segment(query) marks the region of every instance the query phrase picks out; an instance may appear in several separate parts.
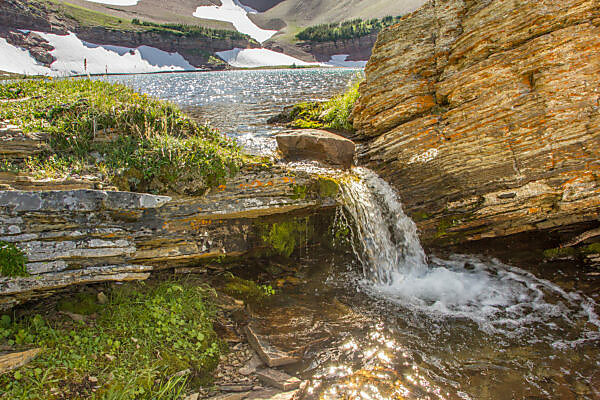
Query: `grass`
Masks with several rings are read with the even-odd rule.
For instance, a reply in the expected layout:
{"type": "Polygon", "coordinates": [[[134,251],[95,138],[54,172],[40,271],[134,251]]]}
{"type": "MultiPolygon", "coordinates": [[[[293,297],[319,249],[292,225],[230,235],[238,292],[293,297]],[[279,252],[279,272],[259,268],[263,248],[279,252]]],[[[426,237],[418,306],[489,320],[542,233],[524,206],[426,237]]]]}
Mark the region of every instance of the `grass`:
{"type": "Polygon", "coordinates": [[[156,193],[174,193],[201,194],[208,188],[223,183],[227,177],[235,175],[243,163],[243,156],[237,144],[209,126],[200,125],[190,119],[175,105],[139,94],[126,86],[95,81],[79,79],[75,80],[32,80],[11,82],[0,86],[0,99],[20,99],[24,101],[5,103],[0,110],[0,118],[20,126],[27,132],[43,132],[49,134],[50,152],[31,158],[18,168],[23,172],[29,172],[40,178],[64,178],[89,174],[99,176],[103,182],[117,186],[122,190],[146,191],[156,193]]]}
{"type": "Polygon", "coordinates": [[[290,112],[288,119],[291,123],[292,127],[303,129],[328,129],[336,131],[354,132],[353,122],[351,118],[352,110],[359,97],[359,86],[364,78],[359,74],[353,83],[351,83],[347,91],[334,97],[328,101],[320,103],[310,102],[306,102],[295,105],[290,112]]]}
{"type": "Polygon", "coordinates": [[[2,241],[0,241],[0,276],[7,277],[11,277],[28,276],[27,270],[26,268],[27,258],[24,253],[13,244],[2,241]]]}
{"type": "Polygon", "coordinates": [[[0,345],[18,347],[41,347],[43,351],[40,356],[26,366],[0,376],[0,399],[178,399],[188,390],[210,382],[212,373],[224,348],[215,333],[211,324],[215,311],[210,302],[207,289],[184,282],[171,281],[160,283],[132,283],[121,286],[109,293],[109,302],[103,306],[97,305],[96,319],[89,319],[85,322],[75,322],[60,314],[45,318],[40,315],[29,316],[15,320],[5,315],[0,320],[0,345]]]}

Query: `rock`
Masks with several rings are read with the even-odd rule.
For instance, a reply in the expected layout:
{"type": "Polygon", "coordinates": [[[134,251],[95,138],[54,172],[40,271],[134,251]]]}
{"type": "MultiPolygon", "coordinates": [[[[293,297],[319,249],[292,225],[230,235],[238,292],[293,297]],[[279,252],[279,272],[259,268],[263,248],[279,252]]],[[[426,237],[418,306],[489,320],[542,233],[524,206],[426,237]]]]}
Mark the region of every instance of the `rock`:
{"type": "Polygon", "coordinates": [[[240,370],[239,368],[239,373],[245,376],[247,376],[254,373],[258,367],[262,366],[263,362],[256,352],[253,351],[250,359],[240,370]]]}
{"type": "Polygon", "coordinates": [[[198,393],[193,393],[195,394],[191,394],[185,397],[184,400],[199,400],[200,394],[198,393]]]}
{"type": "Polygon", "coordinates": [[[218,389],[224,392],[237,392],[235,393],[249,392],[253,390],[253,385],[234,384],[230,384],[226,385],[220,385],[218,389]]]}
{"type": "Polygon", "coordinates": [[[271,386],[284,391],[288,391],[298,389],[300,385],[301,381],[297,378],[289,375],[281,371],[276,370],[272,369],[261,369],[257,370],[256,374],[260,381],[267,385],[271,386]]]}
{"type": "Polygon", "coordinates": [[[85,322],[86,317],[82,315],[70,312],[65,311],[61,311],[60,313],[67,316],[73,320],[73,321],[80,322],[85,322]]]}
{"type": "Polygon", "coordinates": [[[250,392],[247,392],[243,393],[233,393],[225,394],[209,398],[211,399],[209,400],[240,400],[247,399],[250,394],[250,392]]]}
{"type": "Polygon", "coordinates": [[[375,171],[399,190],[407,213],[417,222],[423,242],[431,246],[444,246],[529,232],[553,233],[562,241],[570,235],[597,227],[600,208],[600,102],[597,89],[600,85],[600,2],[588,0],[526,0],[515,2],[480,0],[444,0],[431,2],[380,33],[371,58],[366,68],[366,80],[360,87],[361,96],[353,111],[354,126],[365,141],[358,155],[359,161],[375,171]]]}
{"type": "Polygon", "coordinates": [[[103,292],[99,292],[97,295],[97,300],[99,304],[103,305],[107,304],[109,300],[108,298],[103,292]]]}
{"type": "Polygon", "coordinates": [[[249,343],[264,362],[270,367],[282,366],[292,364],[300,361],[300,358],[275,348],[269,343],[266,338],[258,334],[255,326],[251,323],[245,327],[245,330],[249,343]]]}
{"type": "Polygon", "coordinates": [[[0,354],[0,375],[12,370],[20,367],[25,365],[31,361],[40,354],[42,350],[39,348],[35,348],[37,349],[33,349],[21,352],[16,352],[5,354],[0,354]]]}
{"type": "Polygon", "coordinates": [[[294,161],[301,160],[315,160],[336,166],[340,166],[347,169],[351,167],[354,161],[355,149],[355,144],[350,140],[338,135],[326,131],[313,129],[304,129],[298,130],[286,131],[277,135],[276,138],[279,148],[285,159],[294,161]]]}
{"type": "MultiPolygon", "coordinates": [[[[0,309],[50,295],[53,291],[73,285],[110,281],[144,280],[155,270],[169,268],[188,268],[222,256],[241,256],[264,246],[259,218],[269,217],[278,222],[294,218],[297,212],[311,212],[322,216],[331,215],[337,202],[333,194],[319,190],[320,177],[282,167],[265,167],[248,168],[238,176],[202,196],[173,198],[148,194],[99,190],[0,191],[0,241],[13,243],[24,252],[29,261],[26,266],[32,276],[24,278],[12,278],[0,277],[0,309]],[[306,188],[306,195],[301,198],[297,195],[297,187],[306,188]]],[[[237,309],[244,305],[232,304],[237,309]]]]}

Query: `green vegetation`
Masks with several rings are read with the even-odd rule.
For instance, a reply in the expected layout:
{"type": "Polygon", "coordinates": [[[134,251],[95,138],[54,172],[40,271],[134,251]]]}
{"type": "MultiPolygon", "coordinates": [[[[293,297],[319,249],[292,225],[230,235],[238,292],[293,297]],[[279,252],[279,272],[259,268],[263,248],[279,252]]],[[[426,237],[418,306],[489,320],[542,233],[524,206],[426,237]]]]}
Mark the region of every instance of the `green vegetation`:
{"type": "Polygon", "coordinates": [[[235,298],[242,300],[247,303],[254,304],[259,304],[264,302],[269,297],[275,294],[275,290],[269,285],[259,285],[255,282],[250,280],[246,280],[228,273],[226,277],[226,282],[222,289],[223,292],[235,298]]]}
{"type": "Polygon", "coordinates": [[[286,257],[290,257],[298,245],[299,245],[310,236],[312,236],[312,225],[309,225],[306,218],[294,218],[294,219],[287,221],[272,224],[267,228],[262,236],[264,243],[268,245],[272,253],[286,257]]]}
{"type": "Polygon", "coordinates": [[[13,244],[2,241],[0,241],[0,276],[11,277],[28,276],[27,270],[26,268],[27,258],[24,253],[13,244]]]}
{"type": "Polygon", "coordinates": [[[351,115],[354,106],[360,95],[359,90],[359,86],[363,79],[362,75],[358,75],[357,79],[351,84],[347,91],[330,99],[329,101],[320,103],[306,102],[295,105],[290,112],[288,118],[294,128],[307,129],[329,129],[337,131],[345,131],[350,132],[354,131],[351,115]]]}
{"type": "Polygon", "coordinates": [[[208,383],[224,348],[217,338],[211,323],[215,311],[207,300],[207,290],[184,282],[167,282],[158,284],[129,283],[113,290],[109,295],[109,302],[104,306],[98,306],[97,318],[81,322],[71,321],[68,317],[58,314],[52,317],[30,316],[13,321],[7,316],[0,318],[0,345],[24,347],[36,346],[43,349],[41,355],[26,366],[0,376],[0,397],[10,399],[180,399],[187,389],[208,383]]]}
{"type": "Polygon", "coordinates": [[[226,39],[237,40],[247,40],[253,42],[249,35],[244,34],[237,31],[229,30],[208,28],[200,26],[183,24],[161,24],[144,21],[135,18],[130,22],[134,25],[149,28],[148,30],[156,32],[169,32],[181,36],[196,38],[226,39]]]}
{"type": "Polygon", "coordinates": [[[558,248],[548,249],[543,252],[545,258],[553,258],[568,257],[575,256],[577,253],[576,249],[572,247],[560,247],[558,248]]]}
{"type": "Polygon", "coordinates": [[[339,191],[339,186],[338,182],[334,179],[330,177],[324,176],[320,176],[317,183],[318,185],[318,192],[321,197],[333,197],[337,195],[339,191]]]}
{"type": "Polygon", "coordinates": [[[357,38],[369,35],[380,31],[386,27],[397,23],[401,17],[388,16],[380,19],[363,20],[359,18],[339,23],[323,24],[306,28],[297,34],[296,38],[303,41],[322,42],[344,40],[357,38]]]}
{"type": "Polygon", "coordinates": [[[165,193],[201,193],[209,187],[223,183],[226,177],[235,175],[244,161],[238,145],[209,126],[200,125],[191,120],[175,105],[137,93],[128,87],[96,81],[79,79],[58,81],[42,80],[17,81],[0,86],[0,99],[19,98],[23,101],[6,103],[0,110],[0,118],[20,126],[27,132],[41,132],[49,134],[49,150],[40,156],[31,158],[21,166],[39,177],[57,178],[89,174],[99,176],[103,182],[115,185],[121,189],[165,193]]]}

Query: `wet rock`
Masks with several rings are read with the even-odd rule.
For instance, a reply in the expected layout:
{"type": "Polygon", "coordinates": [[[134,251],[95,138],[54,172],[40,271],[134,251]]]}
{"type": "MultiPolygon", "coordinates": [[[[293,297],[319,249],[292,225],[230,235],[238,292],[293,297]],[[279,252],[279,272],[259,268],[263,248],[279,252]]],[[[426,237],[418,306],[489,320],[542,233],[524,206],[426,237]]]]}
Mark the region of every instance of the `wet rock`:
{"type": "Polygon", "coordinates": [[[284,391],[288,391],[298,389],[300,385],[301,381],[297,378],[289,375],[281,371],[273,369],[260,369],[256,371],[257,378],[265,384],[276,388],[284,391]]]}
{"type": "Polygon", "coordinates": [[[40,354],[42,350],[38,348],[20,352],[16,352],[5,354],[0,354],[0,375],[9,371],[20,367],[25,365],[31,361],[40,354]]]}
{"type": "Polygon", "coordinates": [[[351,167],[354,161],[355,149],[355,144],[350,140],[338,135],[326,131],[313,129],[303,129],[283,132],[277,135],[276,138],[279,148],[285,159],[294,161],[301,160],[317,160],[335,166],[339,166],[347,169],[351,167]]]}
{"type": "Polygon", "coordinates": [[[264,362],[270,367],[282,366],[292,364],[300,361],[300,357],[295,356],[280,350],[276,348],[269,343],[267,338],[257,333],[256,327],[251,323],[245,327],[245,332],[249,343],[264,362]]]}
{"type": "Polygon", "coordinates": [[[247,376],[256,372],[257,368],[263,365],[264,364],[263,362],[256,352],[252,351],[252,354],[250,359],[240,370],[239,368],[239,373],[245,376],[247,376]]]}

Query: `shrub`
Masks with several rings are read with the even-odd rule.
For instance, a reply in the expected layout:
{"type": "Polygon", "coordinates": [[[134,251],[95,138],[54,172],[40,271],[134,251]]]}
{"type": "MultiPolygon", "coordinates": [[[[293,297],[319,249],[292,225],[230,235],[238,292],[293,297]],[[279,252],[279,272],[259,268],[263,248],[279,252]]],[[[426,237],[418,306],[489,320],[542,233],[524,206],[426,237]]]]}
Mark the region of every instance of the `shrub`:
{"type": "Polygon", "coordinates": [[[27,270],[26,268],[27,258],[24,253],[13,244],[2,241],[0,241],[0,276],[11,277],[28,276],[27,270]]]}

